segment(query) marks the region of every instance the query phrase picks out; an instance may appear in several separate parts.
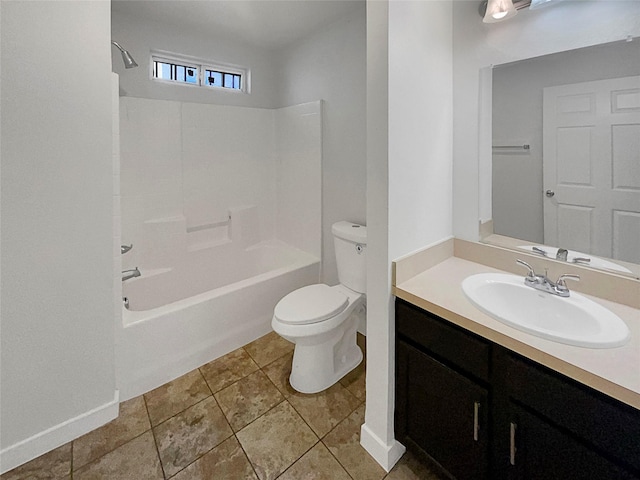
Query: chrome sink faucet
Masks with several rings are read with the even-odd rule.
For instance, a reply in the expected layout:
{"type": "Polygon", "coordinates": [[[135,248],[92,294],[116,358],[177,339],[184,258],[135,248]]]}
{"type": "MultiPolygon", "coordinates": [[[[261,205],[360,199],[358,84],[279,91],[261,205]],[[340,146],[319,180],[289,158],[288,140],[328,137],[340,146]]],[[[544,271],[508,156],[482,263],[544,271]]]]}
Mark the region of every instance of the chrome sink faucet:
{"type": "Polygon", "coordinates": [[[567,250],[563,248],[559,248],[556,254],[556,259],[558,260],[567,261],[568,255],[568,250],[567,250]]]}
{"type": "Polygon", "coordinates": [[[547,277],[546,270],[544,275],[536,274],[533,268],[527,263],[517,258],[516,263],[524,266],[528,269],[528,273],[524,281],[525,285],[533,288],[537,290],[545,292],[562,297],[570,297],[570,292],[565,281],[567,279],[578,280],[581,278],[577,275],[571,274],[562,274],[555,283],[547,277]]]}
{"type": "Polygon", "coordinates": [[[123,282],[132,278],[139,277],[141,276],[141,272],[139,271],[138,267],[133,268],[135,269],[126,270],[122,272],[122,280],[123,282]]]}

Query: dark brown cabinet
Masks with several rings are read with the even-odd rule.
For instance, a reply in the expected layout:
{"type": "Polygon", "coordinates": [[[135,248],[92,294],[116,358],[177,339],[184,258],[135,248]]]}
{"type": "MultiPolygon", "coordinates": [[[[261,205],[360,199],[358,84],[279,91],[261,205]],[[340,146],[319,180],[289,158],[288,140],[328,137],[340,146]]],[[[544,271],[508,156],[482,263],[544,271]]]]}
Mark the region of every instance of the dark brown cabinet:
{"type": "Polygon", "coordinates": [[[416,448],[429,455],[458,480],[475,479],[507,480],[640,479],[640,411],[593,390],[406,302],[396,300],[396,438],[410,448],[416,448]]]}
{"type": "Polygon", "coordinates": [[[511,419],[509,425],[514,447],[509,470],[509,479],[548,480],[556,480],[632,479],[637,478],[607,459],[560,427],[552,424],[545,419],[517,405],[512,405],[510,409],[511,419]]]}
{"type": "Polygon", "coordinates": [[[406,343],[398,342],[398,353],[399,371],[403,372],[402,382],[405,389],[404,404],[400,407],[404,413],[402,427],[404,434],[411,439],[426,452],[438,459],[439,463],[458,479],[480,479],[487,478],[488,457],[488,390],[475,383],[459,373],[406,343]]]}

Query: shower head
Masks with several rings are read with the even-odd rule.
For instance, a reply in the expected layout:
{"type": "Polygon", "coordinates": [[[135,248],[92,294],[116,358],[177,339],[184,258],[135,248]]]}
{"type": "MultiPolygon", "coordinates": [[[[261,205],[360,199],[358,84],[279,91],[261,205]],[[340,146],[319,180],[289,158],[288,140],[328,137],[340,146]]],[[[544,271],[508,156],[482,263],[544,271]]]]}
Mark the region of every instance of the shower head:
{"type": "Polygon", "coordinates": [[[112,44],[118,48],[121,52],[124,64],[126,69],[137,67],[138,65],[128,51],[121,47],[117,42],[113,41],[112,40],[112,44]]]}

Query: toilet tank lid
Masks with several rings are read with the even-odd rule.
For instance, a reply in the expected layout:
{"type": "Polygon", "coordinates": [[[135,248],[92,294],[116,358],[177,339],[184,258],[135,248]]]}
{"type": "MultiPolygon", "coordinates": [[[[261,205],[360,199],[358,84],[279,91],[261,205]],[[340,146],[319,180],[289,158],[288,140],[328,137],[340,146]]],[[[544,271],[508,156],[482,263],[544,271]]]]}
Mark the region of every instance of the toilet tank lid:
{"type": "Polygon", "coordinates": [[[274,316],[280,321],[284,323],[295,324],[310,324],[320,322],[328,319],[341,313],[348,306],[348,297],[341,292],[324,284],[317,284],[298,289],[290,293],[279,301],[274,310],[274,316]]]}
{"type": "Polygon", "coordinates": [[[357,243],[366,244],[367,240],[367,235],[366,226],[361,225],[345,221],[340,221],[332,225],[332,233],[337,237],[357,243]]]}

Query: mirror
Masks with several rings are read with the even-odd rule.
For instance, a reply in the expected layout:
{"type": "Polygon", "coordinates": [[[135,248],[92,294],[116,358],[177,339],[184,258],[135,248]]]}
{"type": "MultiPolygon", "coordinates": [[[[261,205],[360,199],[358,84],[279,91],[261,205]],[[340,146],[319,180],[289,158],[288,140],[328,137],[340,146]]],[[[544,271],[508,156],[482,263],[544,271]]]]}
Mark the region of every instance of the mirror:
{"type": "Polygon", "coordinates": [[[492,121],[492,217],[493,229],[483,236],[485,241],[513,248],[523,248],[554,259],[559,248],[568,250],[567,261],[640,278],[640,39],[631,41],[608,43],[495,66],[493,70],[492,121]]]}

